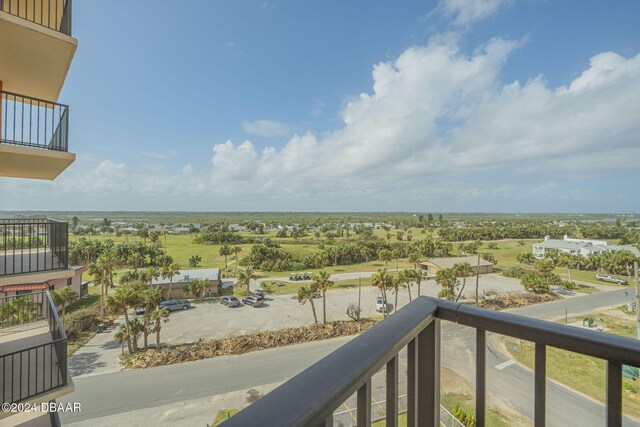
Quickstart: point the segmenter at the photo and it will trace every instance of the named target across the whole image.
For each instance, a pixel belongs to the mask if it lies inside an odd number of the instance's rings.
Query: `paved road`
[[[76,379],[76,392],[59,400],[63,402],[81,402],[83,412],[75,414],[60,414],[64,424],[109,415],[217,394],[246,389],[254,386],[284,381],[300,372],[346,342],[350,338],[341,338],[229,357],[223,357],[144,370],[129,371]],[[515,364],[499,370],[495,367],[506,361],[506,356],[491,346],[488,356],[488,388],[491,393],[503,397],[519,411],[531,418],[533,401],[533,377],[531,372]],[[604,410],[602,405],[549,381],[548,398],[548,425],[565,425],[598,426],[603,425]],[[569,316],[582,314],[598,308],[622,304],[634,298],[623,290],[586,296],[511,311],[517,313],[545,319],[562,317],[567,309]],[[473,358],[474,339],[473,330],[448,324],[443,327],[443,365],[472,380],[474,376]],[[627,419],[625,425],[637,425]]]

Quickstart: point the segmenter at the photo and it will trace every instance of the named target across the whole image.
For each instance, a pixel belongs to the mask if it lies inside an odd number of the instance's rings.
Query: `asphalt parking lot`
[[[162,325],[161,340],[162,344],[174,344],[194,342],[202,338],[219,338],[287,327],[294,327],[314,323],[310,304],[300,305],[295,295],[267,295],[263,306],[255,308],[243,304],[238,307],[230,308],[221,304],[216,299],[214,303],[206,301],[192,303],[192,309],[171,312],[168,322]],[[113,339],[114,327],[105,332],[96,335],[70,359],[70,369],[73,376],[93,375],[118,371],[122,369],[116,360],[123,347]],[[358,288],[331,290],[327,294],[327,320],[347,320],[346,309],[349,303],[358,303]],[[499,292],[519,291],[523,289],[519,281],[495,274],[480,276],[480,290],[495,290]],[[375,302],[378,290],[370,286],[362,286],[360,297],[363,317],[375,316]],[[432,279],[422,282],[421,289],[423,295],[435,296],[441,289]],[[407,291],[403,289],[398,294],[398,309],[407,304],[409,300]],[[471,296],[475,291],[475,278],[469,278],[464,294]],[[322,322],[322,297],[314,300],[319,321]],[[392,311],[395,300],[395,294],[388,292],[388,302]],[[417,286],[412,286],[412,296],[416,296]],[[155,337],[150,335],[149,341],[152,346],[155,341]],[[255,289],[260,285],[256,282],[251,289]]]

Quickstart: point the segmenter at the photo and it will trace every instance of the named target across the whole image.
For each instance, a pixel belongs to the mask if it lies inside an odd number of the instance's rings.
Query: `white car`
[[[376,311],[382,313],[384,310],[386,313],[387,309],[387,308],[383,302],[382,296],[380,295],[378,295],[376,301]]]

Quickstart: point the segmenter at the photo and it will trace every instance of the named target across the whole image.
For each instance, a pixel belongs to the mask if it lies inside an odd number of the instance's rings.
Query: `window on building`
[[[72,284],[72,278],[68,278],[67,281],[67,285],[65,286],[71,286]]]
[[[16,296],[25,295],[31,294],[33,292],[30,290],[23,290],[21,291],[16,291]]]

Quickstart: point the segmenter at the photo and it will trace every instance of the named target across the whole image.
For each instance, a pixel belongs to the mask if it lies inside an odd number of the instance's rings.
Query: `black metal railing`
[[[0,91],[0,143],[4,144],[68,152],[69,120],[69,106],[5,91]]]
[[[385,366],[386,372],[386,425],[392,427],[398,426],[398,370],[400,349],[407,348],[407,426],[440,426],[440,321],[445,320],[476,329],[476,426],[484,427],[486,418],[486,331],[536,342],[534,380],[534,426],[545,426],[546,420],[546,348],[550,346],[606,360],[606,426],[618,426],[622,425],[622,365],[640,366],[640,341],[506,313],[497,312],[427,297],[419,297],[405,307],[365,332],[226,421],[223,425],[227,427],[251,425],[257,420],[263,425],[292,426],[333,426],[333,412],[355,392],[357,399],[357,426],[371,426],[371,406],[372,376]]]
[[[68,223],[49,219],[0,219],[0,277],[9,275],[68,269]]]
[[[0,0],[0,10],[29,21],[65,34],[71,36],[72,0]]]
[[[46,295],[43,291],[29,294],[6,297],[0,297],[0,329],[8,328],[32,323],[43,320],[47,318],[46,305],[45,306]]]
[[[38,296],[38,301],[42,301],[42,313],[49,326],[50,341],[7,353],[0,353],[1,378],[2,384],[0,399],[4,403],[20,402],[50,391],[54,389],[68,385],[67,358],[67,337],[50,294],[46,291],[41,293],[34,293],[33,297]]]

